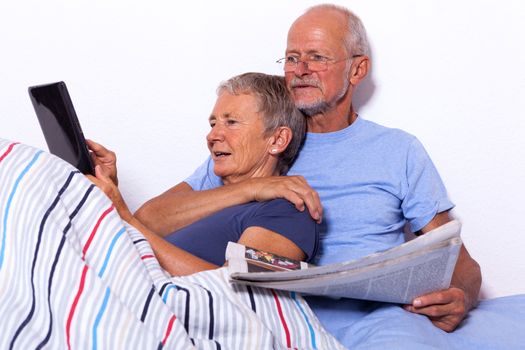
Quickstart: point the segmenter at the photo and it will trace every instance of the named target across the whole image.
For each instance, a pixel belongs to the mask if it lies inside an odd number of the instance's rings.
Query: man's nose
[[[300,76],[305,76],[303,75],[311,74],[312,72],[308,67],[308,63],[304,61],[298,61],[294,71],[295,75]]]

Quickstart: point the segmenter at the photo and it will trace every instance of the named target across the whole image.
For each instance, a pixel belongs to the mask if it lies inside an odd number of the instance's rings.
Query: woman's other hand
[[[117,211],[123,220],[130,222],[133,217],[118,188],[104,168],[100,165],[95,165],[95,176],[90,175],[86,175],[90,180],[106,194],[113,203]]]

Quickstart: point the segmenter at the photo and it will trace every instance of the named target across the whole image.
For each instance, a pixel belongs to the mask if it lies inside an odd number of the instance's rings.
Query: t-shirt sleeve
[[[436,214],[452,209],[454,205],[449,199],[443,182],[435,166],[421,143],[415,137],[408,149],[406,167],[406,192],[402,205],[402,209],[405,217],[409,222],[412,232],[418,231],[430,222]]]
[[[311,217],[307,209],[301,212],[296,209],[293,204],[283,199],[276,199],[264,203],[252,217],[248,221],[247,226],[255,226],[262,227],[275,232],[291,240],[305,253],[307,257],[306,261],[312,261],[317,253],[319,242],[318,225]]]
[[[214,165],[213,161],[210,156],[194,171],[194,173],[184,180],[194,191],[206,190],[222,186],[223,184],[222,180],[214,173],[213,169]]]

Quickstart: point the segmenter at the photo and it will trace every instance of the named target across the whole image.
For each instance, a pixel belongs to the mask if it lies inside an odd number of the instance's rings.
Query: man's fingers
[[[287,191],[286,193],[285,191],[283,198],[287,200],[293,204],[296,208],[298,210],[302,212],[305,208],[305,203],[304,201],[296,192],[292,191]]]
[[[465,295],[464,291],[458,288],[450,288],[448,289],[431,293],[418,297],[414,299],[412,305],[417,308],[419,308],[431,305],[442,304],[448,304],[456,302],[464,303],[465,299]]]
[[[303,176],[278,176],[259,179],[252,179],[250,183],[250,187],[253,192],[253,199],[259,201],[264,201],[279,198],[284,198],[293,204],[299,211],[304,211],[306,207],[313,219],[320,223],[322,218],[323,211],[318,193],[309,186]]]
[[[310,187],[306,181],[303,176],[294,176],[290,178],[293,185],[290,186],[292,191],[301,199],[302,204],[298,207],[296,201],[293,202],[300,211],[304,210],[304,204],[307,207],[309,212],[313,219],[320,223],[322,219],[322,212],[323,212],[321,203],[320,198],[317,192]]]
[[[410,305],[406,306],[405,310],[415,313],[425,315],[431,317],[440,317],[445,316],[451,314],[454,310],[454,306],[451,304],[446,304],[444,305],[433,305],[425,307],[420,308],[416,308]]]
[[[404,309],[410,312],[425,315],[438,327],[443,330],[449,332],[453,331],[461,322],[466,315],[467,311],[464,291],[458,288],[453,287],[446,290],[435,292],[415,298],[412,305],[405,305]]]

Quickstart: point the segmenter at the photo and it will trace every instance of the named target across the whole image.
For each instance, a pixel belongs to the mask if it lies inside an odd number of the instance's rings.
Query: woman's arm
[[[306,255],[293,241],[282,235],[268,229],[256,226],[252,226],[244,230],[238,242],[238,243],[260,250],[273,253],[285,257],[296,260],[303,261],[306,259]]]
[[[98,165],[95,167],[96,177],[88,176],[88,178],[104,191],[104,192],[111,200],[122,219],[137,228],[145,237],[149,242],[161,266],[172,275],[186,275],[205,270],[217,268],[218,266],[196,256],[172,244],[145,226],[142,222],[132,215],[118,188],[104,171],[102,167]],[[250,226],[244,230],[238,242],[245,245],[261,250],[270,252],[296,260],[305,260],[306,254],[290,239],[280,234],[268,229],[257,226]]]
[[[150,230],[132,215],[120,192],[109,176],[105,174],[100,165],[95,166],[96,177],[88,175],[87,177],[96,185],[103,190],[106,195],[110,198],[122,219],[135,227],[143,234],[150,244],[161,266],[172,275],[188,275],[200,271],[214,269],[218,266],[208,262],[182,249],[171,244]]]

